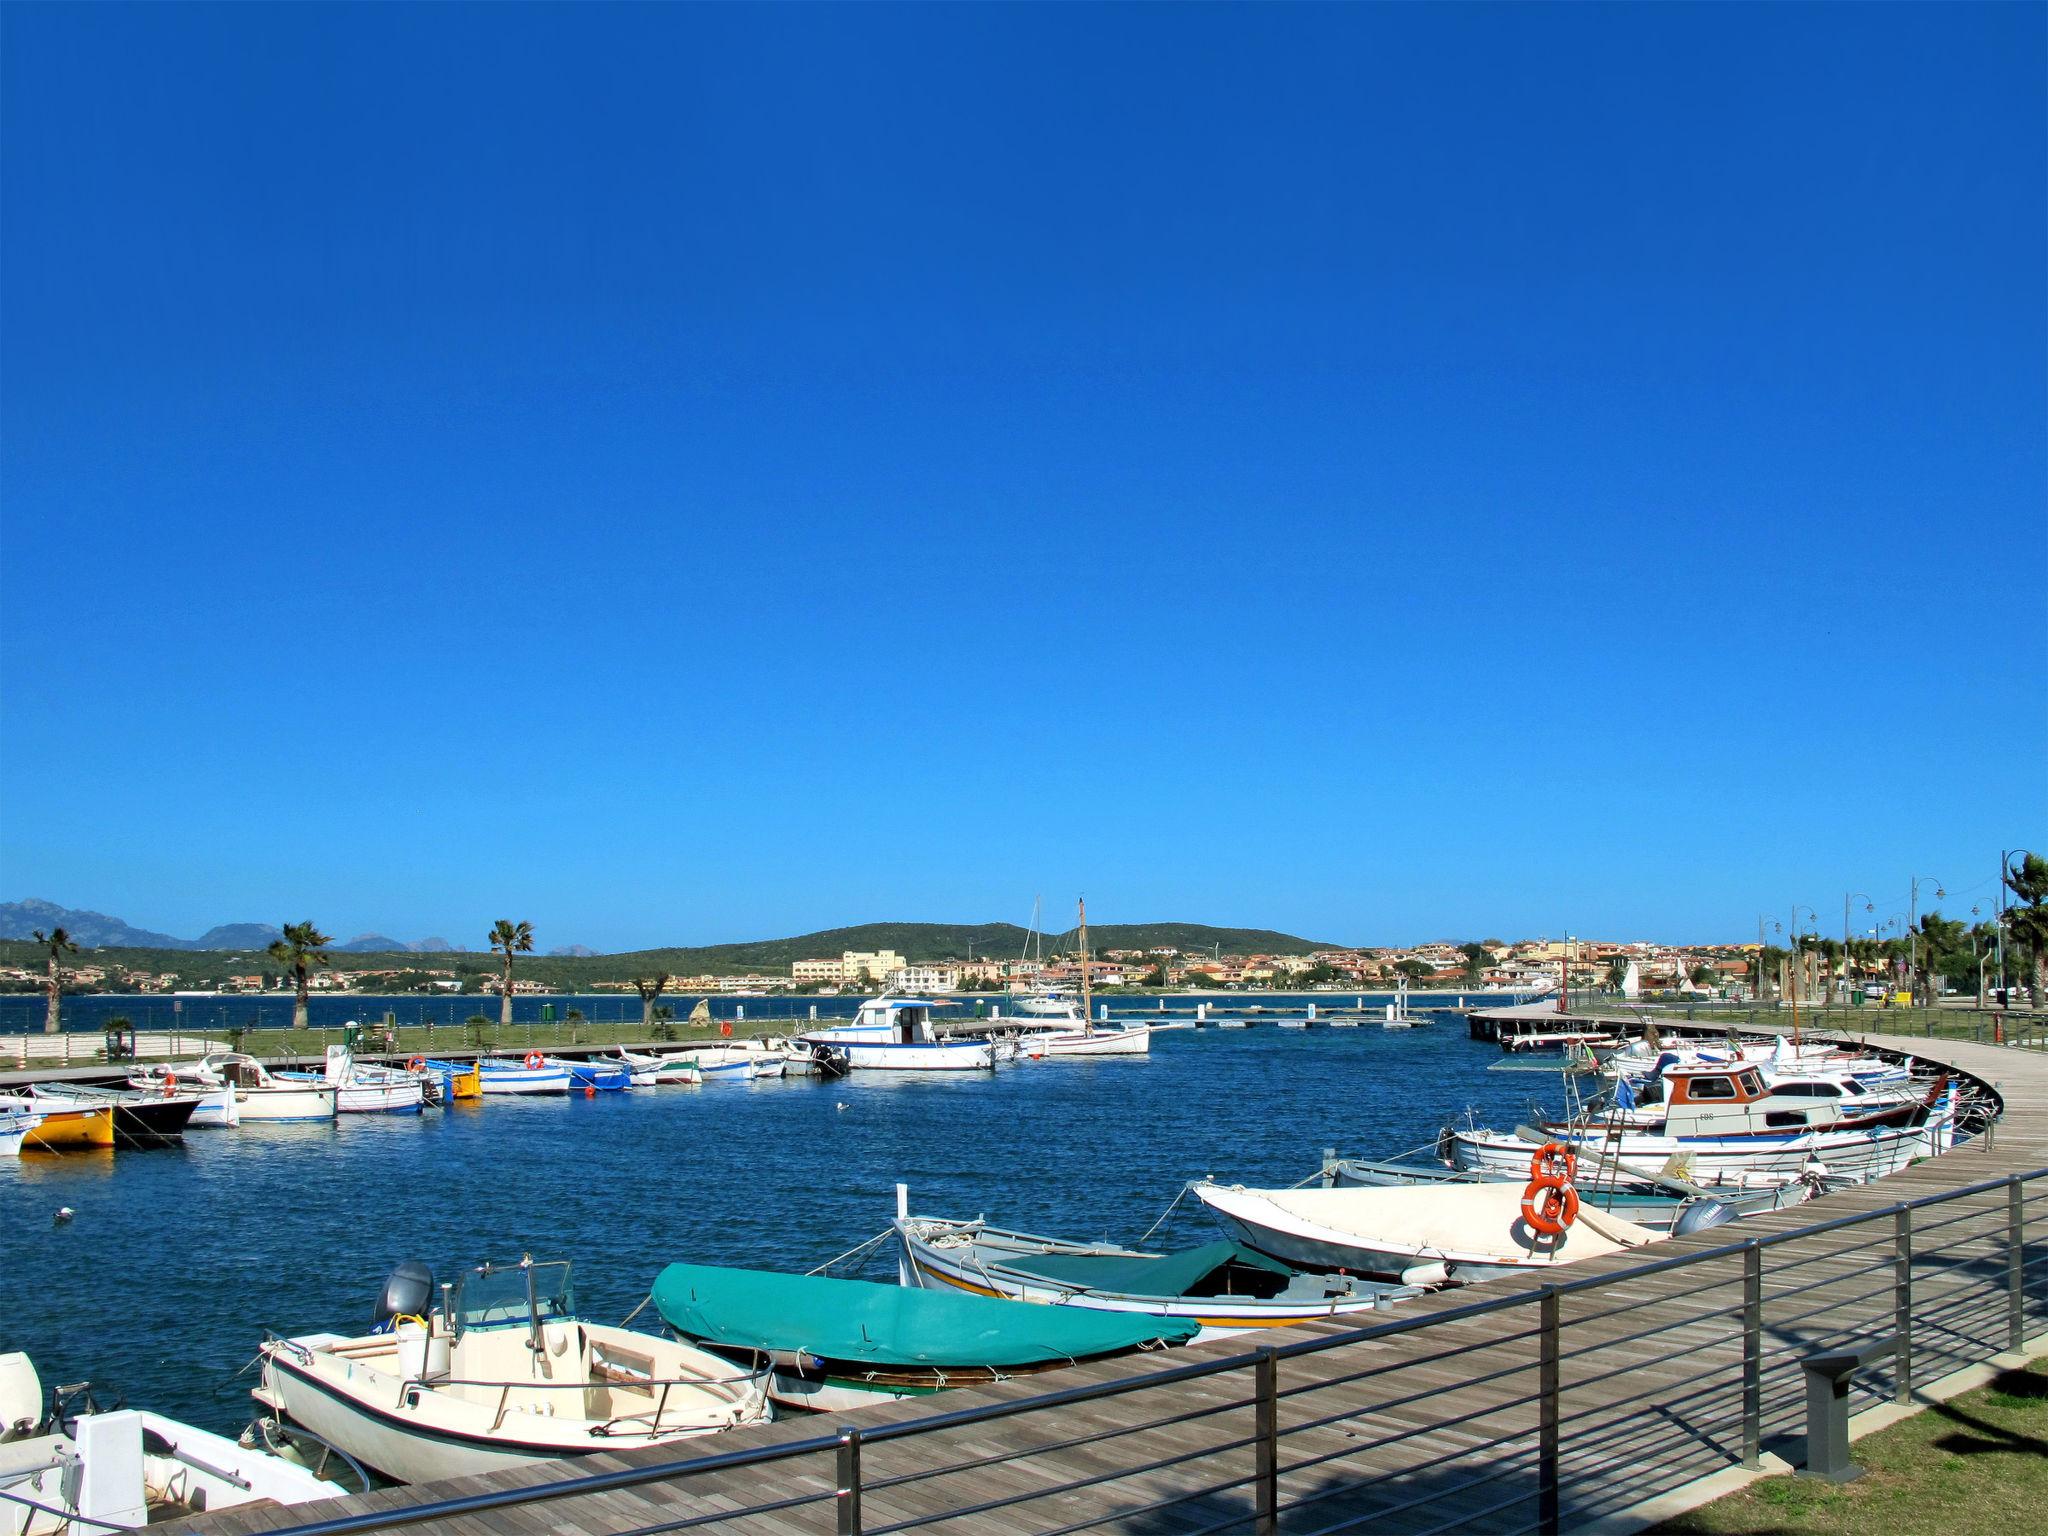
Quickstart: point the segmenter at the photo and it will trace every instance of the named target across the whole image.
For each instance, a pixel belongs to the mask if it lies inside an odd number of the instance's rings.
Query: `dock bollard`
[[[1806,1462],[1796,1475],[1839,1483],[1853,1481],[1865,1470],[1850,1459],[1848,1433],[1848,1389],[1855,1371],[1894,1352],[1897,1341],[1888,1339],[1855,1350],[1807,1357],[1801,1363],[1805,1374],[1808,1424]]]

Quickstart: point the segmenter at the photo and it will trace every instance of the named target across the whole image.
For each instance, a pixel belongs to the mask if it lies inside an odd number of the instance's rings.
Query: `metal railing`
[[[297,1536],[337,1536],[633,1489],[638,1516],[673,1505],[634,1536],[712,1526],[785,1530],[811,1513],[817,1530],[878,1536],[986,1517],[981,1527],[1066,1533],[1115,1528],[1274,1532],[1394,1531],[1413,1536],[1456,1530],[1549,1536],[1720,1468],[1757,1464],[1765,1448],[1802,1427],[1802,1360],[1839,1341],[1890,1341],[1889,1364],[1856,1382],[1871,1401],[1911,1399],[1915,1382],[2018,1348],[2048,1324],[2048,1240],[2027,1251],[2026,1201],[2048,1176],[2047,1167],[1767,1234],[1362,1326],[1061,1389],[757,1447],[689,1456],[290,1526]]]

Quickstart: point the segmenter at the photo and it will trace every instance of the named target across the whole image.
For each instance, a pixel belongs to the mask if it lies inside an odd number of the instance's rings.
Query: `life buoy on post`
[[[425,1071],[426,1063],[423,1057],[415,1055],[407,1059],[404,1066],[408,1072],[419,1073]]]
[[[1576,1168],[1576,1155],[1564,1144],[1553,1141],[1544,1144],[1531,1159],[1529,1180],[1520,1203],[1523,1219],[1532,1230],[1544,1236],[1561,1237],[1577,1217],[1580,1201],[1572,1182]]]
[[[544,1059],[538,1051],[531,1051],[524,1057],[524,1065],[529,1069],[538,1071],[544,1064]]]
[[[721,1022],[720,1031],[722,1036],[729,1037],[733,1034],[733,1024],[729,1021]]]

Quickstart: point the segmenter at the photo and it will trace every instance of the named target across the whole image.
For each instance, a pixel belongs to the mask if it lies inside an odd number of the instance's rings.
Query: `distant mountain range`
[[[29,939],[36,929],[65,928],[73,941],[86,948],[131,948],[192,951],[260,950],[281,937],[279,926],[259,923],[235,923],[215,926],[193,940],[134,927],[125,921],[96,911],[66,908],[47,901],[32,898],[0,904],[0,939]],[[329,947],[339,953],[450,953],[457,948],[444,938],[430,937],[413,943],[398,940],[372,932]]]
[[[845,951],[895,950],[914,964],[966,958],[1012,958],[1022,954],[1031,934],[1014,924],[872,923],[791,937],[698,947],[669,947],[607,955],[576,944],[545,951],[550,960],[601,960],[625,974],[657,970],[680,974],[771,970],[784,973],[795,959],[835,957]],[[63,926],[82,947],[169,950],[259,950],[280,936],[276,926],[246,923],[217,926],[196,939],[183,939],[136,928],[117,918],[34,899],[0,904],[0,940],[28,939],[34,929]],[[1091,925],[1092,950],[1172,948],[1192,955],[1218,948],[1224,953],[1302,954],[1344,946],[1268,930],[1171,923]],[[377,933],[368,933],[328,946],[337,955],[465,954],[439,936],[408,943]],[[1072,950],[1072,935],[1047,934],[1043,941],[1047,953]]]

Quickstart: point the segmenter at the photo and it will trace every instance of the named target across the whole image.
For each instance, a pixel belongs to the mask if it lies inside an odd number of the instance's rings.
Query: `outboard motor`
[[[399,1316],[428,1317],[435,1290],[432,1270],[422,1261],[408,1260],[398,1264],[386,1277],[374,1310],[373,1323],[380,1326]]]
[[[1736,1219],[1736,1213],[1729,1205],[1717,1200],[1706,1199],[1687,1204],[1679,1213],[1673,1227],[1673,1236],[1682,1236],[1708,1230]]]

